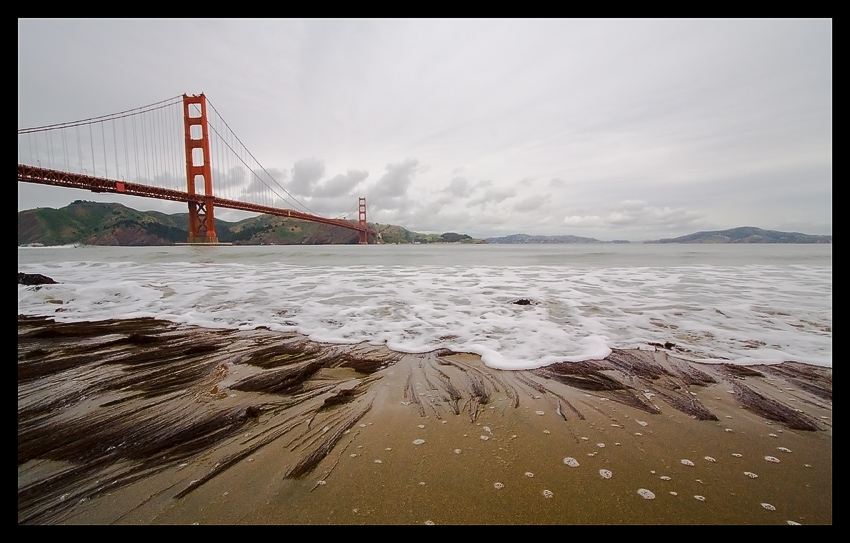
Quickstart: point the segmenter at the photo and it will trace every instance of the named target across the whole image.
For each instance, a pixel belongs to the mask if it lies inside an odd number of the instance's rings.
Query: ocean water
[[[18,249],[18,272],[45,274],[61,283],[38,288],[18,286],[18,314],[50,316],[59,321],[83,321],[116,318],[151,317],[206,327],[252,329],[261,325],[277,331],[297,331],[318,342],[385,344],[393,350],[422,353],[442,347],[479,354],[486,365],[501,369],[530,369],[557,362],[604,358],[612,348],[654,349],[653,344],[672,343],[677,354],[690,360],[744,364],[796,361],[832,367],[832,246],[795,244],[701,245],[680,244],[566,245],[452,245],[141,247],[51,247]]]

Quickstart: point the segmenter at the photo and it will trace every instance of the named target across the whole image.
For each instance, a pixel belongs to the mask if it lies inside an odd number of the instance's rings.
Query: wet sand
[[[800,363],[746,367],[686,362],[663,347],[614,352],[604,360],[512,372],[488,369],[477,356],[446,351],[403,355],[375,345],[319,345],[294,334],[199,329],[151,319],[59,324],[44,318],[18,317],[18,524],[789,524],[832,524],[832,370]],[[649,490],[655,498],[642,498],[639,489]]]

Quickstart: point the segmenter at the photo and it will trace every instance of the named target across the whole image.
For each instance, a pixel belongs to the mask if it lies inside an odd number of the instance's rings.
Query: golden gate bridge
[[[189,205],[189,228],[188,243],[209,244],[219,243],[215,228],[215,209],[225,208],[287,217],[337,226],[359,232],[359,244],[375,242],[376,233],[367,225],[365,197],[358,198],[358,221],[319,216],[293,197],[251,154],[204,95],[183,95],[122,112],[77,121],[18,129],[18,181],[183,202]]]

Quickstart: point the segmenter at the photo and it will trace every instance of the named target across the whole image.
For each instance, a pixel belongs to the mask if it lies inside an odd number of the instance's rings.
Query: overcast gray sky
[[[367,198],[370,222],[391,223],[419,232],[457,232],[483,237],[517,233],[578,236],[639,241],[742,226],[832,235],[832,20],[537,20],[533,19],[181,20],[18,20],[18,128],[25,128],[115,113],[180,95],[204,93],[242,142],[288,191],[315,212],[334,217],[355,206],[359,195]],[[118,202],[137,209],[185,213],[185,204],[18,183],[18,209],[61,207],[77,199]],[[219,210],[218,217],[230,220],[245,217]]]

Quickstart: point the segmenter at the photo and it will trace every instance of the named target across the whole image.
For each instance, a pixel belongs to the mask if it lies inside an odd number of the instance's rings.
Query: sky
[[[203,93],[253,156],[296,199],[318,214],[336,217],[357,206],[358,197],[366,197],[369,222],[395,224],[416,232],[466,234],[479,238],[523,233],[642,241],[744,226],[821,235],[832,235],[832,19],[752,20],[648,19],[198,19],[18,19],[18,129],[71,121],[124,111],[180,95]],[[64,206],[75,200],[113,201],[141,210],[186,213],[186,204],[18,182],[18,210]],[[227,220],[246,218],[245,213],[218,209],[215,216]]]

